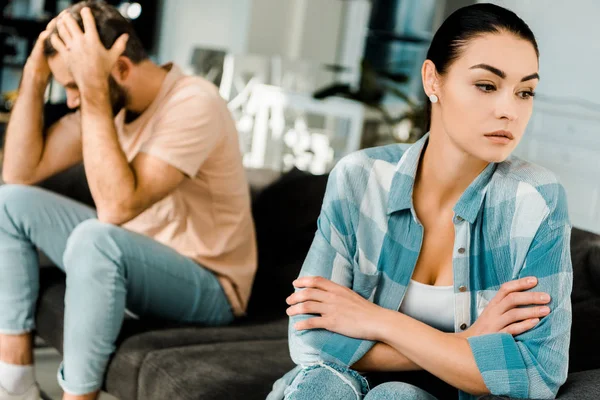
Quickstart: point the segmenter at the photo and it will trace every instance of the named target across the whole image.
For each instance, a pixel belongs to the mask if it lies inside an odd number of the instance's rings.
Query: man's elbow
[[[114,225],[119,226],[131,220],[137,216],[137,213],[129,209],[122,207],[98,207],[97,212],[97,217],[99,221],[105,223]]]
[[[34,179],[21,175],[12,173],[5,169],[2,172],[2,180],[5,184],[20,185],[26,185],[31,186],[37,183]]]

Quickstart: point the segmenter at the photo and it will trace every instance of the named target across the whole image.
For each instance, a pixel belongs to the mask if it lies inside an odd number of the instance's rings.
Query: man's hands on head
[[[73,17],[68,13],[61,14],[57,19],[56,24],[58,35],[52,35],[51,42],[54,47],[69,69],[82,95],[89,90],[108,89],[108,79],[115,64],[124,51],[129,37],[125,34],[121,35],[110,49],[106,49],[100,40],[95,21],[90,9],[86,7],[80,11],[84,27],[83,33]]]
[[[44,54],[44,43],[46,40],[52,33],[56,25],[57,17],[50,21],[45,30],[40,33],[32,51],[27,60],[24,70],[25,73],[31,73],[38,77],[45,83],[50,79],[51,71],[46,57]]]

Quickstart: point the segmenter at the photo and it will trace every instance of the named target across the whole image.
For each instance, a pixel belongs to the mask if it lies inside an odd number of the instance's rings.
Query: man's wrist
[[[108,78],[106,81],[92,80],[88,82],[84,82],[78,86],[82,100],[91,100],[99,98],[109,97],[109,91]]]
[[[45,71],[41,68],[37,67],[35,64],[28,61],[25,65],[22,76],[22,84],[31,84],[41,89],[45,90],[48,84],[50,77],[50,73]]]
[[[82,105],[82,110],[103,110],[107,108],[110,109],[110,99],[108,82],[104,83],[90,83],[81,85],[79,88]]]

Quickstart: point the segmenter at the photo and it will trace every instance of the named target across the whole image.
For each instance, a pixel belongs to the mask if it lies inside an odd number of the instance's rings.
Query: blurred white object
[[[118,7],[119,12],[126,18],[133,20],[139,18],[142,12],[142,7],[140,3],[136,2],[122,2]]]
[[[396,140],[404,142],[408,140],[410,136],[410,133],[412,129],[413,125],[412,121],[408,118],[406,118],[394,126],[394,136]]]
[[[362,130],[364,109],[361,103],[346,99],[333,97],[325,100],[317,100],[308,95],[291,92],[270,85],[254,84],[245,113],[253,117],[254,121],[252,132],[245,132],[251,139],[243,141],[251,145],[245,150],[244,165],[249,168],[270,168],[281,172],[295,166],[319,175],[329,171],[336,161],[346,155],[359,149]],[[321,121],[325,127],[310,128],[309,118]],[[286,114],[295,116],[290,127],[286,123]]]

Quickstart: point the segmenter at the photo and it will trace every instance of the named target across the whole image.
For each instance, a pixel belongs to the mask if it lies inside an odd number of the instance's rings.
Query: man
[[[78,3],[56,18],[40,36],[24,69],[20,92],[7,131],[2,179],[9,185],[0,186],[0,399],[37,399],[39,395],[32,369],[31,333],[38,288],[37,247],[66,273],[64,359],[57,376],[67,399],[96,399],[126,308],[138,315],[209,324],[226,324],[245,312],[256,267],[256,247],[249,197],[234,123],[215,86],[200,78],[185,76],[175,65],[157,66],[148,59],[131,25],[112,6],[92,1]],[[96,210],[64,197],[29,186],[82,161]],[[79,110],[60,120],[43,133],[42,109],[45,89],[51,75],[66,88],[68,107]]]

